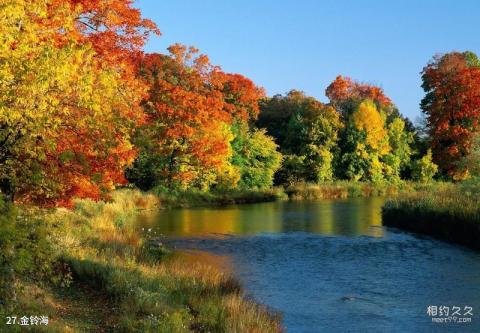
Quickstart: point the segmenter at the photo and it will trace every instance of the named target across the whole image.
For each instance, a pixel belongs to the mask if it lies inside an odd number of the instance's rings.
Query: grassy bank
[[[278,188],[263,190],[237,190],[212,192],[198,191],[193,190],[187,191],[168,191],[158,188],[151,191],[153,192],[160,200],[164,208],[194,207],[205,206],[220,206],[234,204],[242,204],[268,202],[286,198],[286,196],[282,188]]]
[[[429,191],[446,190],[451,189],[455,186],[451,183],[439,182],[434,182],[426,184],[415,182],[400,181],[396,183],[384,182],[375,183],[347,181],[336,181],[332,182],[327,182],[320,184],[315,184],[307,183],[299,184],[286,188],[285,192],[289,199],[294,200],[308,200],[331,199],[337,199],[359,197],[365,197],[380,196],[393,197],[407,193]]]
[[[112,201],[108,203],[85,200],[76,201],[74,210],[59,210],[42,213],[42,220],[52,228],[48,238],[54,246],[54,251],[62,276],[62,284],[45,283],[22,276],[15,277],[18,291],[15,306],[3,314],[48,315],[51,323],[44,331],[49,332],[275,332],[281,331],[279,318],[271,314],[264,308],[244,298],[238,282],[227,273],[201,263],[193,264],[177,259],[162,245],[161,240],[142,235],[133,226],[131,222],[139,210],[157,208],[161,203],[155,195],[146,195],[137,191],[123,190],[113,194]]]
[[[408,231],[429,235],[444,240],[460,244],[480,251],[480,185],[473,183],[465,183],[435,189],[435,191],[422,191],[388,200],[382,210],[383,225],[404,229]]]

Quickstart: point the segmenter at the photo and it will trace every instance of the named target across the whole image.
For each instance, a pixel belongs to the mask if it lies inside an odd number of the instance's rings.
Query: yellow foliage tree
[[[357,107],[349,118],[344,135],[345,139],[341,161],[346,170],[345,174],[349,179],[356,180],[365,180],[378,181],[384,179],[384,173],[385,165],[382,158],[388,154],[391,149],[388,140],[388,133],[385,127],[385,122],[384,115],[379,111],[374,103],[370,100],[364,100]]]
[[[119,70],[110,66],[99,58],[89,43],[79,43],[73,39],[58,39],[59,34],[71,30],[78,13],[68,6],[58,6],[55,13],[49,13],[51,1],[9,0],[0,3],[0,191],[21,201],[32,201],[47,205],[61,204],[68,205],[72,196],[97,198],[105,190],[111,189],[115,184],[122,182],[123,168],[134,159],[134,151],[129,141],[130,132],[142,113],[136,112],[143,93],[143,87],[124,84]]]
[[[364,100],[359,106],[357,110],[353,115],[353,121],[356,128],[360,131],[365,131],[366,137],[366,144],[370,146],[370,148],[377,151],[381,155],[385,155],[390,151],[390,147],[388,141],[387,131],[385,127],[385,122],[384,118],[377,108],[374,102],[370,100]]]

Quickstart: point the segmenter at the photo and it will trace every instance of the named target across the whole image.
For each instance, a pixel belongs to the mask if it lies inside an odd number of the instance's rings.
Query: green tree
[[[303,107],[305,96],[301,91],[292,90],[285,96],[279,94],[270,98],[266,98],[260,101],[260,112],[256,124],[260,128],[266,128],[268,135],[272,136],[283,152],[284,150],[284,144],[286,137],[286,129],[293,114]]]
[[[421,158],[413,163],[412,172],[412,178],[417,181],[423,182],[425,183],[431,181],[436,174],[438,170],[438,166],[432,161],[432,151],[429,149],[425,155]]]
[[[391,149],[389,153],[385,155],[383,159],[385,163],[385,173],[388,178],[395,180],[400,179],[401,172],[407,169],[410,165],[410,163],[412,152],[411,144],[413,143],[413,132],[407,131],[405,121],[398,117],[393,119],[391,123],[388,126],[388,139]]]
[[[339,130],[342,126],[340,116],[333,107],[325,105],[312,97],[308,97],[304,93],[292,90],[285,96],[278,95],[262,103],[258,125],[267,127],[267,132],[274,137],[280,147],[281,152],[287,156],[276,180],[280,183],[289,183],[293,181],[304,181],[317,182],[331,180],[334,174],[333,169],[334,149],[337,143]]]
[[[265,134],[265,130],[254,129],[250,130],[248,124],[244,122],[239,122],[233,126],[234,138],[232,142],[232,159],[231,164],[239,170],[240,176],[238,183],[238,187],[244,189],[262,189],[271,187],[273,182],[273,177],[275,173],[279,168],[281,164],[282,156],[277,150],[277,146],[271,137]]]
[[[285,144],[290,152],[298,156],[304,156],[304,169],[308,171],[305,175],[307,181],[317,182],[331,180],[333,177],[333,165],[332,165],[334,153],[333,151],[338,139],[338,131],[342,126],[339,115],[333,108],[322,104],[313,103],[308,107],[303,109],[301,113],[294,114],[290,120],[287,129],[287,135]]]

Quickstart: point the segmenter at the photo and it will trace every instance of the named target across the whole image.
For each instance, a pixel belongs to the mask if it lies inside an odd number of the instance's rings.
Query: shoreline
[[[17,276],[18,291],[17,306],[11,311],[33,315],[40,311],[51,319],[46,332],[104,332],[109,331],[148,332],[233,331],[282,332],[280,315],[246,298],[238,281],[228,272],[202,261],[186,260],[179,252],[168,248],[147,234],[142,234],[133,223],[139,212],[158,208],[161,203],[156,196],[133,190],[122,190],[114,193],[111,202],[96,202],[89,200],[76,200],[74,210],[59,209],[45,213],[43,219],[46,224],[53,225],[49,241],[55,245],[55,260],[66,273],[64,286],[46,281],[32,281],[26,276]],[[100,308],[105,309],[98,315],[104,320],[91,320],[85,323],[87,309],[100,309],[96,304],[103,304]]]
[[[24,287],[18,296],[17,312],[31,313],[40,309],[51,316],[52,324],[46,332],[63,332],[66,326],[73,330],[77,326],[89,331],[104,331],[110,329],[144,332],[153,332],[159,329],[181,331],[185,328],[224,330],[248,327],[259,332],[283,332],[280,315],[272,312],[263,305],[247,300],[238,282],[231,274],[210,265],[183,260],[181,255],[164,246],[162,242],[156,242],[147,234],[140,234],[133,222],[141,212],[162,209],[209,207],[280,200],[301,200],[342,199],[356,197],[386,196],[390,198],[382,210],[383,225],[429,235],[478,249],[479,225],[468,222],[472,216],[480,216],[474,208],[477,187],[466,188],[456,184],[438,182],[430,184],[404,183],[399,186],[387,184],[374,188],[375,184],[363,183],[336,182],[322,185],[303,184],[291,199],[292,189],[285,189],[286,196],[280,189],[258,192],[249,199],[244,192],[231,197],[225,193],[179,194],[167,197],[130,189],[122,189],[113,193],[111,201],[75,200],[74,209],[38,210],[43,223],[50,228],[47,239],[54,245],[56,258],[53,262],[61,268],[62,279],[66,277],[64,287],[44,281],[37,285],[26,277],[17,277],[17,284]],[[422,198],[428,198],[427,193],[453,198],[460,192],[472,193],[468,200],[472,207],[469,211],[461,203],[452,200],[443,202],[450,208],[443,211],[451,214],[437,225],[425,216],[440,217],[438,211],[429,211],[428,207],[439,206],[435,200],[428,206]],[[104,327],[97,321],[87,324],[80,322],[85,319],[85,313],[74,313],[81,308],[70,304],[88,302],[106,305],[116,311],[103,311]],[[456,228],[458,233],[449,234],[444,232]],[[299,190],[322,195],[304,195]],[[28,298],[29,293],[36,295],[34,301]],[[456,221],[462,218],[461,228]],[[417,196],[406,196],[410,191]],[[462,207],[458,211],[451,207]]]
[[[467,247],[480,252],[480,207],[478,203],[475,199],[458,197],[454,198],[444,197],[442,193],[420,195],[401,198],[387,201],[382,209],[382,217],[383,225],[396,228],[410,232],[426,235],[445,241]]]

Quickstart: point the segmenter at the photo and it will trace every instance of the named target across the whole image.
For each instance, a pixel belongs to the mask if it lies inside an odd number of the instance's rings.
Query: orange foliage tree
[[[154,185],[162,185],[169,188],[176,187],[182,188],[195,187],[204,189],[216,182],[219,175],[227,170],[232,156],[231,141],[235,138],[229,126],[235,121],[246,121],[258,115],[258,99],[263,96],[263,91],[255,86],[252,81],[238,74],[223,73],[220,68],[211,65],[207,57],[198,53],[197,49],[176,44],[169,48],[170,55],[156,54],[148,54],[139,61],[138,72],[149,87],[148,97],[143,103],[147,121],[138,132],[136,142],[141,148],[140,156],[128,174],[129,178],[142,188],[150,188]]]
[[[144,146],[143,154],[137,162],[137,171],[144,169],[140,164],[148,162],[149,168],[145,172],[151,174],[152,179],[139,186],[148,187],[158,179],[162,185],[170,188],[176,185],[186,187],[203,178],[214,169],[218,169],[229,157],[228,135],[222,125],[230,120],[230,116],[224,107],[223,96],[217,88],[222,85],[214,73],[216,69],[210,65],[207,56],[199,55],[197,50],[177,44],[169,48],[170,55],[150,54],[142,58],[139,65],[139,74],[149,85],[149,95],[143,104],[147,119],[147,123],[139,132],[137,143]],[[141,183],[141,176],[130,172],[130,178]],[[152,162],[152,155],[156,161]]]
[[[381,88],[372,85],[356,82],[349,78],[340,75],[326,88],[326,95],[334,107],[340,108],[341,104],[347,101],[361,101],[367,99],[374,101],[377,105],[377,107],[381,109],[392,106],[392,101],[386,96]]]
[[[251,80],[239,74],[225,73],[218,69],[213,73],[220,84],[218,87],[222,94],[225,105],[226,112],[238,120],[243,121],[249,121],[257,118],[259,113],[259,100],[265,96],[265,91],[261,88],[257,87]]]

